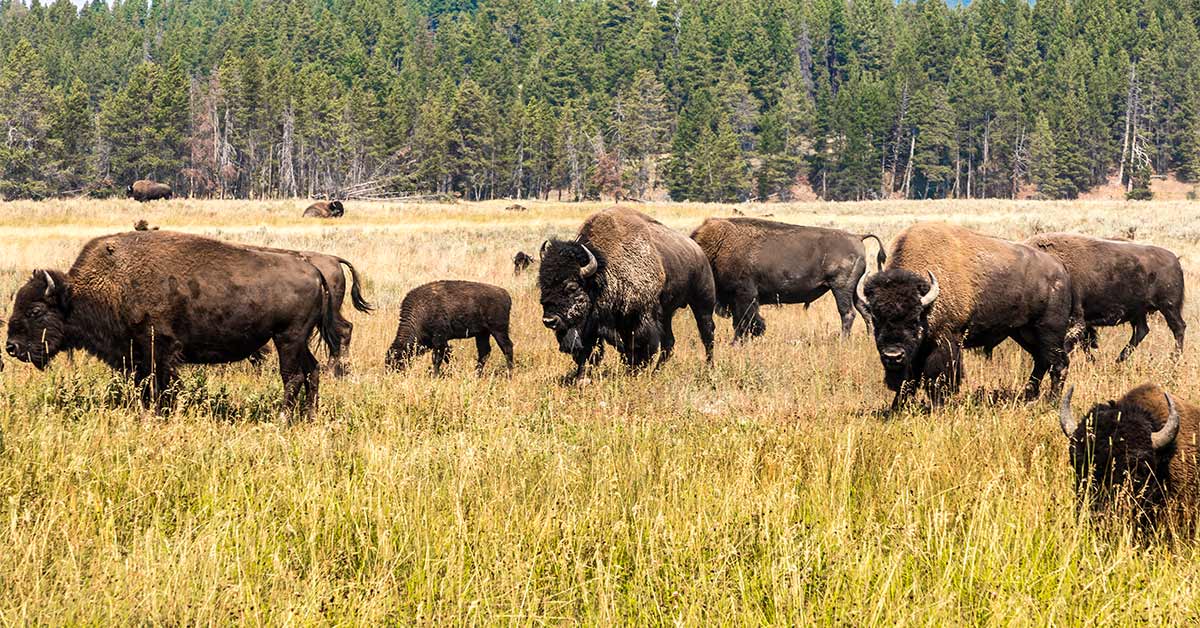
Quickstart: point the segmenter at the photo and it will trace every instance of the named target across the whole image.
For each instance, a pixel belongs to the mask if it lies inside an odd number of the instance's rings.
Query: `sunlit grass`
[[[121,200],[0,204],[0,293],[7,302],[34,267],[67,268],[88,237],[129,228],[135,220],[250,243],[326,251],[347,257],[364,273],[375,316],[346,311],[356,326],[348,379],[323,381],[319,420],[287,428],[273,421],[282,390],[272,364],[185,369],[178,412],[167,418],[142,413],[126,383],[87,356],[59,357],[45,373],[7,360],[0,392],[0,623],[589,623],[922,625],[1003,624],[1185,624],[1200,621],[1200,557],[1195,538],[1140,541],[1126,528],[1099,528],[1077,518],[1065,445],[1052,405],[984,401],[992,392],[1020,390],[1030,366],[1025,355],[1006,344],[991,362],[970,354],[964,393],[942,409],[883,418],[889,399],[872,344],[859,322],[851,339],[840,341],[834,304],[766,309],[767,337],[735,349],[728,319],[719,319],[717,364],[705,368],[690,312],[677,315],[677,355],[661,372],[628,376],[611,354],[586,387],[558,386],[569,365],[540,323],[533,272],[514,277],[510,259],[519,248],[532,253],[550,235],[567,236],[596,205],[527,204],[529,212],[505,212],[506,202],[452,205],[349,205],[340,221],[304,221],[301,201],[175,201],[139,205]],[[890,236],[920,217],[948,220],[1014,239],[1057,228],[1120,236],[1136,225],[1136,238],[1162,244],[1182,255],[1190,284],[1200,255],[1200,203],[1011,203],[983,201],[738,206],[748,214]],[[509,379],[496,353],[483,378],[474,377],[472,342],[459,342],[446,377],[432,378],[427,359],[405,374],[384,373],[383,360],[405,291],[440,277],[494,282],[512,292],[517,368]],[[1077,360],[1070,375],[1079,405],[1115,397],[1141,381],[1154,380],[1195,401],[1200,362],[1192,348],[1177,365],[1169,360],[1170,334],[1155,316],[1151,335],[1127,365],[1112,364],[1128,330],[1105,330],[1098,363]],[[641,208],[683,232],[732,207],[652,204]],[[1184,311],[1189,322],[1200,320],[1194,300]]]

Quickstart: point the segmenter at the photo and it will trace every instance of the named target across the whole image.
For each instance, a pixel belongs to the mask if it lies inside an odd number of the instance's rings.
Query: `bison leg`
[[[672,311],[664,312],[662,323],[661,345],[659,352],[659,358],[655,368],[656,370],[664,365],[671,357],[676,340],[673,331],[673,317],[676,312]]]
[[[1174,337],[1176,343],[1175,352],[1176,358],[1183,354],[1185,335],[1187,326],[1182,317],[1180,306],[1175,306],[1169,309],[1162,310],[1163,316]]]
[[[1139,314],[1131,319],[1132,334],[1127,346],[1123,349],[1118,357],[1117,362],[1122,362],[1128,359],[1128,358],[1149,332],[1148,322],[1145,314]]]
[[[492,336],[499,348],[506,358],[507,368],[510,373],[513,369],[514,364],[513,349],[513,344],[508,334],[507,329],[493,332]]]
[[[475,340],[477,351],[477,364],[476,368],[477,374],[481,376],[483,374],[485,365],[491,351],[490,335],[487,332],[476,335]]]
[[[450,354],[450,348],[448,344],[443,342],[441,345],[435,345],[432,349],[432,355],[433,371],[435,376],[440,376],[442,367],[449,360]]]
[[[297,334],[298,340],[279,335],[275,339],[276,350],[279,357],[280,373],[284,390],[284,408],[280,415],[282,419],[289,422],[298,409],[307,420],[314,417],[319,401],[319,364],[309,349],[306,335]],[[305,395],[301,403],[300,396],[302,389]]]
[[[839,288],[832,291],[841,320],[841,338],[849,338],[856,315],[855,312],[855,306],[857,302],[854,292],[854,288],[847,289]]]
[[[962,356],[961,347],[956,343],[941,343],[931,352],[926,361],[923,373],[926,389],[932,405],[936,407],[944,404],[949,397],[958,391],[963,375]]]
[[[735,299],[733,310],[734,344],[738,344],[748,335],[755,337],[761,336],[765,333],[766,325],[765,321],[759,314],[759,304],[756,293],[739,292]]]
[[[691,308],[706,357],[706,362],[711,363],[713,359],[714,342],[715,332],[715,323],[713,317],[713,308],[711,304],[706,307],[702,304],[691,304]],[[765,330],[765,322],[763,327]]]
[[[1026,385],[1024,395],[1027,402],[1039,398],[1041,381],[1048,371],[1051,377],[1051,394],[1057,396],[1060,392],[1069,363],[1069,359],[1065,351],[1064,334],[1052,331],[1036,330],[1031,332],[1023,331],[1013,335],[1013,339],[1033,358],[1033,368]]]
[[[335,378],[343,378],[348,372],[346,360],[353,332],[353,326],[350,322],[340,318],[335,324],[339,340],[337,347],[337,351],[330,354],[327,364],[327,366]]]

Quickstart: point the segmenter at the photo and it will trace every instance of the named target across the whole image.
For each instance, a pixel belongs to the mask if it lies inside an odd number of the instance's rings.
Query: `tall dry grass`
[[[134,220],[256,244],[320,250],[348,257],[364,272],[377,315],[348,314],[356,327],[349,379],[323,381],[320,419],[288,428],[271,421],[282,390],[272,365],[186,369],[177,412],[166,419],[138,411],[127,384],[87,356],[61,357],[44,373],[8,360],[0,384],[0,623],[795,624],[1184,624],[1200,622],[1200,556],[1195,538],[1138,540],[1128,529],[1095,526],[1075,513],[1066,449],[1052,405],[987,401],[988,392],[1019,390],[1029,370],[1029,359],[1007,344],[991,362],[969,356],[965,392],[943,409],[884,418],[889,401],[874,348],[859,322],[851,339],[840,342],[834,304],[768,309],[766,338],[734,348],[728,319],[719,319],[717,364],[705,368],[689,313],[677,320],[678,354],[660,373],[629,376],[610,358],[586,387],[558,386],[569,365],[543,328],[532,274],[514,278],[509,260],[518,248],[532,252],[549,234],[568,235],[595,206],[535,203],[527,213],[504,213],[503,203],[403,206],[350,204],[342,221],[301,221],[299,202],[176,201],[148,204],[84,201],[0,204],[0,294],[7,300],[35,267],[66,268],[88,237],[128,228]],[[1200,254],[1200,203],[1152,204],[945,202],[741,206],[748,213],[891,236],[915,220],[940,218],[1013,239],[1057,229],[1138,237],[1181,253],[1192,286]],[[406,374],[386,374],[381,366],[404,292],[434,278],[464,278],[499,284],[513,293],[517,372],[507,379],[497,358],[482,379],[473,376],[473,343],[461,343],[447,376],[434,379],[425,363]],[[1170,334],[1156,317],[1151,335],[1127,365],[1112,364],[1128,330],[1106,330],[1098,363],[1075,362],[1071,375],[1079,405],[1116,396],[1146,379],[1164,383],[1181,397],[1200,400],[1195,348],[1178,365],[1169,361]],[[654,204],[643,209],[684,232],[728,207]],[[1184,315],[1200,321],[1194,299]]]

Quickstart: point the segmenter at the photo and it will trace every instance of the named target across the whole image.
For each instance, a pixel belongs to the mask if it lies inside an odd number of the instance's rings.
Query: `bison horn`
[[[588,257],[588,263],[580,268],[580,276],[583,278],[588,278],[595,274],[598,268],[598,263],[595,257],[585,244],[580,247],[584,250]]]
[[[865,293],[865,285],[870,273],[868,272],[864,272],[857,284],[856,289],[856,294],[859,300],[864,306],[868,306],[869,302]]]
[[[1168,416],[1165,424],[1160,430],[1153,432],[1151,437],[1153,449],[1158,450],[1168,446],[1173,443],[1177,435],[1180,425],[1180,418],[1173,399],[1168,393],[1164,393],[1168,407]]]
[[[922,296],[920,302],[922,307],[927,307],[933,303],[938,298],[940,291],[939,285],[935,275],[930,270],[929,274],[931,286],[928,292]]]
[[[1060,410],[1060,426],[1063,432],[1068,438],[1072,438],[1078,426],[1078,424],[1073,415],[1071,409],[1071,399],[1073,394],[1074,386],[1070,386],[1062,398]]]
[[[54,292],[55,287],[55,283],[52,277],[47,270],[42,271],[46,282],[46,286],[44,294],[48,297]]]
[[[550,245],[550,240],[545,240],[542,244],[539,250],[539,256],[544,259],[546,250]]]

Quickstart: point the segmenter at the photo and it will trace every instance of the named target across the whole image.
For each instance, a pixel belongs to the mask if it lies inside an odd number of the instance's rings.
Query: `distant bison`
[[[127,196],[132,198],[139,202],[144,202],[161,199],[168,199],[172,198],[172,190],[169,185],[149,180],[139,180],[126,187]]]
[[[534,258],[523,251],[519,251],[513,258],[514,270],[514,274],[519,274],[525,270],[535,262]]]
[[[290,408],[302,401],[303,412],[310,417],[317,407],[319,378],[316,361],[309,349],[309,339],[317,331],[331,352],[337,344],[331,298],[324,278],[312,264],[292,254],[243,247],[193,235],[162,231],[134,231],[93,239],[86,244],[69,272],[37,270],[16,295],[6,348],[9,354],[42,369],[60,351],[84,349],[115,369],[131,374],[141,387],[153,376],[153,382],[142,391],[147,404],[154,398],[161,404],[170,394],[178,365],[227,363],[246,359],[267,341],[273,339],[279,358],[285,405]]]
[[[505,356],[509,372],[513,367],[513,345],[509,336],[511,297],[504,289],[487,284],[465,281],[435,281],[413,289],[403,299],[397,333],[386,357],[386,366],[399,371],[407,367],[413,358],[427,351],[431,351],[435,375],[449,358],[450,349],[448,341],[454,339],[475,338],[477,352],[477,371],[481,374],[491,350],[490,341],[494,340]]]
[[[841,334],[848,336],[854,323],[856,307],[867,320],[867,311],[855,298],[856,285],[866,270],[864,239],[874,238],[879,246],[877,262],[881,268],[887,259],[878,236],[851,234],[841,230],[795,225],[752,218],[709,218],[690,235],[704,251],[711,264],[715,281],[718,313],[732,316],[736,342],[746,335],[761,336],[767,326],[758,311],[761,304],[809,304],[831,291],[841,318]]]
[[[1096,343],[1094,327],[1118,325],[1129,322],[1133,329],[1132,336],[1117,361],[1126,360],[1149,332],[1147,317],[1150,313],[1161,312],[1174,336],[1177,353],[1182,353],[1186,328],[1182,315],[1184,300],[1184,275],[1178,258],[1174,253],[1159,247],[1118,240],[1108,240],[1067,233],[1051,233],[1033,236],[1025,242],[1059,259],[1070,273],[1075,306],[1073,314],[1075,333],[1068,337],[1068,351],[1078,342],[1088,354]]]
[[[933,403],[940,403],[946,393],[956,391],[962,379],[962,348],[993,347],[1010,337],[1033,356],[1034,366],[1024,393],[1029,400],[1037,397],[1042,379],[1049,370],[1054,392],[1058,392],[1069,361],[1063,345],[1072,307],[1069,273],[1057,259],[1032,247],[978,234],[960,227],[939,223],[917,223],[895,238],[885,271],[865,276],[859,281],[858,298],[867,305],[875,326],[875,339],[889,389],[895,391],[894,410],[924,382]]]
[[[1144,384],[1132,390],[1119,400],[1094,405],[1079,421],[1071,410],[1072,389],[1063,396],[1060,413],[1060,426],[1070,443],[1070,459],[1075,471],[1077,495],[1081,501],[1088,499],[1095,510],[1107,509],[1120,497],[1130,500],[1141,523],[1156,524],[1163,513],[1173,513],[1193,522],[1200,506],[1200,470],[1197,459],[1200,436],[1200,408],[1171,396],[1154,384]]]
[[[343,216],[345,212],[342,201],[318,201],[307,207],[303,215],[304,217],[325,218],[339,218]]]
[[[659,365],[668,360],[676,343],[671,324],[676,309],[691,307],[708,362],[712,360],[714,326],[712,317],[716,297],[711,268],[702,250],[694,241],[637,211],[619,207],[596,212],[585,221],[574,241],[551,240],[543,244],[538,280],[544,325],[555,332],[560,351],[571,355],[577,366],[567,381],[578,379],[601,340],[615,346],[627,365],[635,369],[644,368],[660,348]]]

